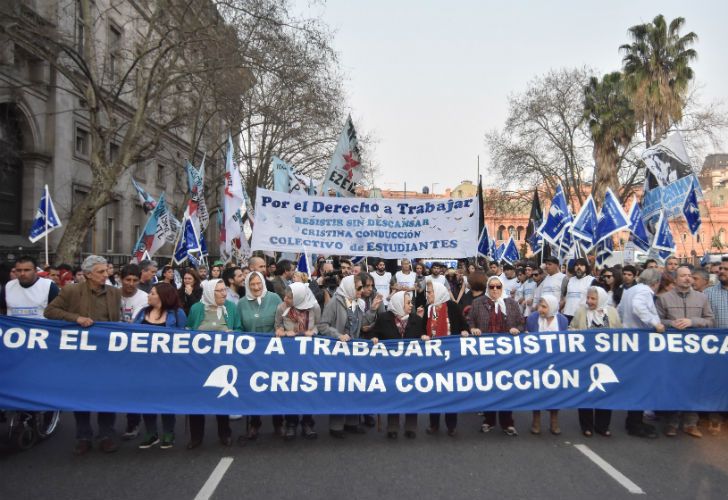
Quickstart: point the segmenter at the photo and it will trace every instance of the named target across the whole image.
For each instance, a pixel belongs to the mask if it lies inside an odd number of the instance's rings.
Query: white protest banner
[[[384,258],[419,257],[467,257],[475,254],[478,241],[478,198],[448,199],[392,199],[303,197],[258,188],[256,199],[256,222],[251,246],[253,250],[269,250],[281,252],[299,252],[305,248],[313,253],[365,256],[376,256]]]

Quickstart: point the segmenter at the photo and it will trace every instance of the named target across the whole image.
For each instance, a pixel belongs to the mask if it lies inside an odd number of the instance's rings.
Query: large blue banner
[[[97,323],[87,330],[62,322],[0,317],[0,408],[124,411],[158,413],[242,414],[460,412],[493,409],[516,410],[589,407],[620,409],[683,410],[728,410],[728,330],[706,329],[661,334],[644,330],[610,330],[447,338],[430,341],[342,342],[326,337],[278,338],[257,334],[185,331],[117,323]]]

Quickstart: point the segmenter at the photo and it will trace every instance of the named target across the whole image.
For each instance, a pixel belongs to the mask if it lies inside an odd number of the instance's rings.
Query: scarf
[[[227,317],[227,310],[224,304],[221,306],[217,305],[215,298],[215,288],[218,283],[222,281],[221,279],[211,279],[202,282],[202,289],[203,291],[201,301],[205,307],[207,309],[216,311],[217,317],[220,320],[223,316]]]
[[[292,297],[293,305],[283,311],[283,316],[288,315],[292,317],[290,314],[292,310],[296,310],[296,312],[304,312],[314,307],[318,302],[307,284],[298,282],[293,282],[289,287]]]
[[[450,335],[450,329],[447,306],[447,303],[450,299],[450,294],[444,285],[436,281],[430,280],[434,294],[434,302],[428,307],[427,334],[433,337],[438,337]]]
[[[541,300],[545,302],[548,306],[547,316],[545,317],[539,315],[538,322],[539,332],[557,331],[559,330],[558,321],[556,317],[558,313],[559,302],[557,298],[549,294],[541,297]]]
[[[355,276],[351,275],[345,277],[341,280],[340,284],[335,293],[336,295],[340,295],[345,301],[347,309],[354,311],[357,306],[365,307],[362,300],[360,304],[356,297]]]
[[[586,315],[587,323],[587,327],[598,327],[605,326],[605,318],[608,321],[606,308],[609,301],[609,296],[605,290],[600,287],[592,286],[587,291],[587,295],[592,292],[596,292],[598,297],[596,309],[589,309],[587,305]]]
[[[488,279],[486,286],[486,294],[491,301],[493,302],[494,306],[494,311],[502,315],[506,315],[506,305],[504,299],[505,289],[505,285],[503,281],[499,276],[493,276]],[[487,287],[492,283],[490,282],[496,282],[501,285],[501,294],[498,299],[494,299],[491,293],[491,289]]]
[[[390,299],[389,310],[393,313],[395,324],[401,337],[403,337],[408,323],[409,316],[404,309],[404,302],[408,292],[400,291],[392,295]]]
[[[259,271],[254,271],[249,273],[245,280],[245,284],[246,298],[249,300],[256,300],[260,306],[261,303],[263,298],[264,298],[268,291],[266,286],[266,282],[264,277]],[[260,278],[262,285],[262,294],[258,297],[254,297],[251,293],[249,284],[251,279],[255,276],[257,276]]]

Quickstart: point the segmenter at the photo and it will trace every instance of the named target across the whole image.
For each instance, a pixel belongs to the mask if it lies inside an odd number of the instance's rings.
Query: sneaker
[[[698,426],[688,426],[683,428],[684,433],[696,438],[702,438],[703,436],[702,432],[696,427]]]
[[[122,435],[121,438],[126,441],[136,439],[139,435],[139,426],[134,426],[132,427],[127,427],[125,431]]]
[[[631,436],[643,438],[654,439],[658,437],[658,435],[654,426],[647,424],[643,424],[632,427],[627,427],[627,433]]]
[[[518,434],[516,428],[512,426],[510,426],[502,430],[508,436],[514,437],[518,436]]]
[[[317,432],[311,426],[307,425],[303,425],[302,428],[302,436],[307,439],[316,439],[318,436]]]
[[[157,434],[148,434],[143,441],[139,444],[138,449],[148,449],[160,443],[160,440]]]
[[[286,426],[284,437],[284,440],[289,441],[294,440],[296,436],[296,427],[292,426]]]
[[[650,410],[647,410],[643,412],[643,418],[646,420],[651,421],[655,421],[659,420],[655,412]]]
[[[480,432],[483,433],[487,433],[491,431],[492,427],[492,426],[486,423],[484,423],[481,425]]]
[[[77,456],[83,455],[92,450],[91,440],[81,439],[77,441],[77,442],[73,450],[73,454]]]
[[[669,425],[665,428],[664,432],[665,436],[669,437],[673,437],[677,436],[677,427]]]
[[[173,433],[165,433],[162,438],[160,446],[160,449],[169,449],[174,447],[174,442],[175,438]]]
[[[243,415],[229,415],[229,420],[234,421],[241,420],[243,417]]]

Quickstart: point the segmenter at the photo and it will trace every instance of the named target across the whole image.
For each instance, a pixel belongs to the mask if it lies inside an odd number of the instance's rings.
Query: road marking
[[[593,451],[586,445],[581,444],[575,444],[574,447],[587,457],[632,494],[646,494],[641,488],[620,472],[605,460]]]
[[[203,486],[195,497],[195,500],[209,500],[233,461],[233,457],[222,457],[219,462]]]

